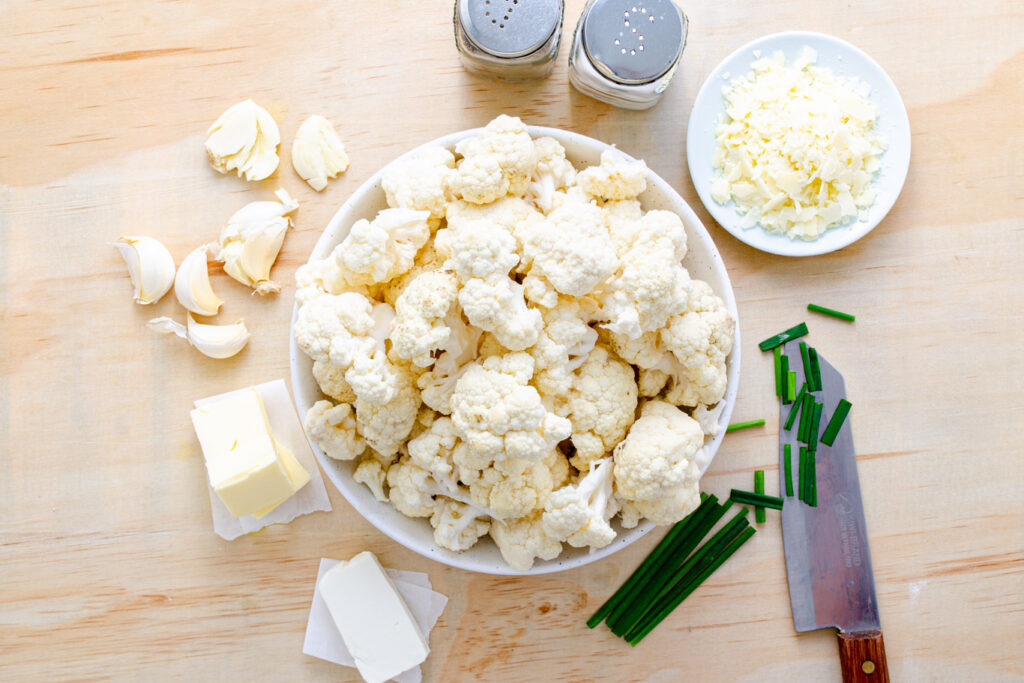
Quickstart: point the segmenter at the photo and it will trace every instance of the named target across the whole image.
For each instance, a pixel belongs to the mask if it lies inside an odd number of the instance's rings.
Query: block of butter
[[[347,562],[340,562],[321,577],[318,587],[336,626],[362,677],[369,683],[381,683],[421,664],[429,654],[429,646],[412,613],[373,553],[361,552]]]
[[[192,421],[202,448],[211,486],[230,512],[237,517],[249,515],[259,519],[292,496],[310,480],[310,475],[289,449],[278,442],[273,436],[260,395],[255,389],[249,388],[191,410]]]

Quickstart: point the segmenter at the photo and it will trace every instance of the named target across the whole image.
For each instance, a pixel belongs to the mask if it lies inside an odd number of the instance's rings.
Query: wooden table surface
[[[449,2],[34,2],[7,0],[0,14],[0,680],[354,680],[354,672],[302,655],[302,639],[318,561],[373,549],[389,567],[423,570],[451,601],[432,636],[425,681],[541,681],[838,680],[833,633],[794,634],[777,516],[637,650],[583,622],[651,548],[660,531],[602,563],[542,578],[473,575],[424,560],[373,529],[329,486],[335,509],[228,543],[212,534],[201,457],[187,416],[193,399],[288,375],[288,326],[293,296],[292,277],[337,206],[374,171],[409,147],[506,113],[606,140],[647,161],[698,210],[724,256],[739,301],[744,372],[734,419],[769,417],[769,426],[729,436],[703,483],[713,493],[750,485],[753,469],[776,470],[771,361],[755,341],[807,318],[815,343],[847,376],[883,624],[894,681],[1024,679],[1024,465],[1022,396],[1024,188],[1024,17],[1016,0],[848,3],[795,0],[686,3],[692,30],[681,69],[658,107],[643,113],[622,111],[581,96],[567,85],[566,54],[581,0],[569,1],[559,64],[548,80],[522,85],[500,84],[467,76],[455,56]],[[688,109],[705,75],[729,52],[757,36],[788,29],[819,30],[847,39],[871,54],[891,74],[906,102],[913,133],[913,156],[906,186],[890,216],[869,236],[839,253],[797,261],[749,249],[713,223],[700,205],[686,170],[684,142]],[[148,317],[180,314],[172,295],[150,308],[133,304],[124,264],[109,243],[123,233],[162,238],[178,261],[198,244],[210,241],[231,211],[285,186],[302,204],[274,272],[287,285],[278,297],[254,299],[217,269],[213,278],[227,318],[244,317],[254,336],[246,352],[217,362],[144,328]],[[211,171],[202,148],[205,129],[227,106],[250,96],[276,115],[284,138],[281,167],[269,180],[252,184]],[[352,157],[351,169],[318,195],[289,168],[290,141],[300,121],[316,112],[334,121]],[[804,312],[811,299],[859,314],[853,326]]]

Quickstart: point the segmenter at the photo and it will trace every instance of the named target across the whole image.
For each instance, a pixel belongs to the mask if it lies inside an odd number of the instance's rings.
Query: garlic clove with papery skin
[[[294,139],[292,149],[292,163],[295,170],[315,191],[322,191],[326,186],[328,181],[346,170],[349,165],[349,159],[342,143],[330,121],[319,115],[313,115],[301,124]]]
[[[243,321],[225,325],[210,325],[197,322],[191,314],[188,314],[187,327],[166,316],[150,320],[147,324],[150,328],[158,332],[175,335],[186,340],[200,352],[209,357],[217,359],[229,358],[240,352],[248,343],[249,333]]]
[[[175,276],[175,266],[172,255],[163,244],[154,238],[139,236],[120,236],[113,245],[118,249],[127,264],[135,301],[141,304],[153,304],[162,298],[172,286]]]
[[[192,251],[182,262],[175,277],[174,286],[175,294],[180,304],[187,309],[200,315],[209,316],[216,315],[223,302],[213,291],[209,276],[207,264],[207,253],[208,245],[203,245]]]
[[[256,293],[263,295],[278,292],[281,286],[270,280],[270,271],[280,251],[287,230],[291,223],[287,215],[298,208],[298,203],[282,188],[275,193],[280,202],[258,201],[247,204],[232,215],[221,232],[219,242],[210,245],[213,251],[215,260],[224,262],[224,271],[235,280],[254,289]]]

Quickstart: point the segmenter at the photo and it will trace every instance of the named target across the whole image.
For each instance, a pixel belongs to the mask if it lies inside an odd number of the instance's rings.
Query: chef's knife
[[[808,506],[796,496],[787,499],[782,510],[782,527],[790,597],[795,628],[798,632],[837,627],[840,663],[844,682],[884,683],[889,680],[860,490],[851,427],[852,412],[847,418],[832,446],[819,443],[816,451],[817,507]],[[845,397],[845,385],[841,374],[819,354],[822,391],[814,393],[817,401],[824,402],[820,435],[840,399]],[[784,444],[790,443],[794,491],[798,491],[798,456],[797,427],[787,432],[783,425],[791,407],[787,404],[780,412],[780,461],[784,461]],[[785,350],[790,359],[800,359],[799,340],[787,343]],[[790,363],[798,378],[797,387],[804,380],[802,363]]]

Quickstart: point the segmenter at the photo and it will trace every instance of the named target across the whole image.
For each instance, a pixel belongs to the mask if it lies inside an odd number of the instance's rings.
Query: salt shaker
[[[520,80],[543,78],[550,74],[559,48],[564,10],[564,0],[456,0],[453,17],[456,44],[463,65],[467,71],[478,75],[509,80]]]
[[[569,79],[575,88],[588,96],[619,107],[638,110],[653,107],[671,81],[685,46],[688,30],[688,18],[671,0],[589,0],[577,24],[569,59]]]

